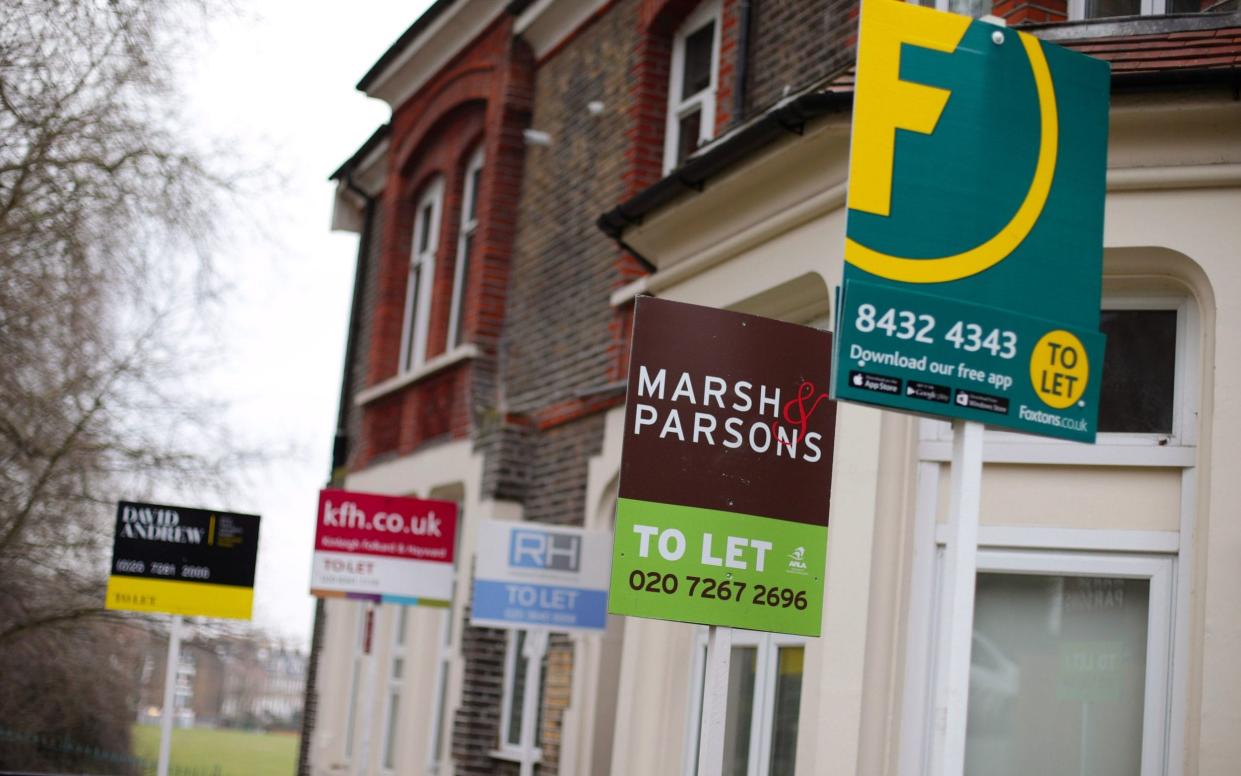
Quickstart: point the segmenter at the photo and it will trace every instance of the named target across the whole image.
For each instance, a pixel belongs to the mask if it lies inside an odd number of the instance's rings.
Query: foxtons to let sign
[[[1109,85],[1108,64],[1041,41],[1029,34],[893,0],[864,0],[861,7],[843,279],[836,308],[833,397],[928,415],[962,418],[1033,433],[1089,442],[1095,439],[1104,338],[1098,331],[1100,301]]]

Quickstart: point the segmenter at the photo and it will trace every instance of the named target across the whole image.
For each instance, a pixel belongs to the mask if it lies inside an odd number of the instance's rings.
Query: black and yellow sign
[[[251,616],[260,516],[132,502],[118,503],[112,562],[107,589],[106,608],[110,609],[249,620]]]

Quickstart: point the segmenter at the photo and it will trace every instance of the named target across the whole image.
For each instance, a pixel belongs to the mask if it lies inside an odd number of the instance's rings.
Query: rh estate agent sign
[[[540,628],[560,632],[574,631],[601,632],[606,628],[608,577],[611,536],[609,532],[522,522],[484,520],[479,523],[478,551],[471,610],[471,623],[476,626],[515,629]]]
[[[918,413],[973,420],[1032,433],[1090,442],[1095,439],[1104,339],[1098,331],[1109,92],[1108,64],[1040,41],[1028,34],[893,0],[867,0],[861,14],[843,284],[837,306],[834,397]]]
[[[320,597],[344,597],[388,603],[442,605],[451,600],[457,516],[457,505],[452,502],[349,492],[341,490],[327,489],[320,492],[318,516],[310,593]]]
[[[823,331],[742,314],[645,297],[636,302],[609,603],[612,613],[814,636],[820,633],[836,405],[827,398],[831,335]]]
[[[119,502],[117,511],[112,562],[107,588],[106,609],[247,620],[251,618],[260,516],[143,503]]]

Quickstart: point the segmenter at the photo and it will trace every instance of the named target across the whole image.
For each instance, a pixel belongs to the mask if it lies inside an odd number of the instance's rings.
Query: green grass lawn
[[[295,772],[298,736],[290,733],[254,733],[231,730],[196,729],[173,729],[169,776],[291,776]],[[134,754],[149,761],[153,773],[159,750],[159,727],[155,725],[135,725],[133,729]]]

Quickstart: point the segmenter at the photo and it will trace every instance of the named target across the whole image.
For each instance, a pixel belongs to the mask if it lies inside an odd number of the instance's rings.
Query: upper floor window
[[[727,776],[781,776],[794,773],[806,637],[735,629],[730,653],[723,773]],[[698,736],[701,720],[706,646],[705,629],[700,629],[695,656],[691,705],[691,729],[684,771],[689,776],[697,773]]]
[[[443,194],[442,180],[437,179],[427,186],[416,207],[403,321],[400,369],[405,372],[416,368],[425,361],[426,355],[436,249],[438,245],[439,225]]]
[[[481,145],[470,157],[465,170],[460,226],[456,249],[453,287],[448,332],[448,348],[464,344],[464,315],[465,293],[469,275],[470,259],[478,226],[478,199],[483,163],[483,152]]]
[[[703,3],[689,16],[677,31],[673,40],[664,161],[665,172],[674,168],[712,136],[715,118],[715,104],[720,42],[720,5],[718,1]]]
[[[1174,14],[1179,13],[1195,13],[1201,11],[1203,7],[1202,0],[1069,0],[1069,19],[1090,19],[1128,16]]]

